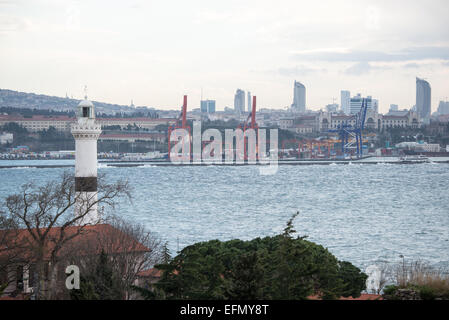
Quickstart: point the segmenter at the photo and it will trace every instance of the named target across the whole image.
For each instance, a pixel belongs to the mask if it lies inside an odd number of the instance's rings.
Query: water
[[[105,173],[108,180],[113,181],[127,176],[133,189],[133,204],[122,203],[117,210],[119,214],[143,223],[169,244],[172,253],[176,253],[179,240],[179,249],[196,242],[214,239],[227,240],[237,238],[245,240],[281,233],[292,213],[301,211],[294,224],[299,235],[307,235],[310,240],[326,247],[341,260],[347,260],[363,268],[379,259],[398,261],[401,254],[408,259],[424,259],[432,263],[449,265],[449,199],[448,194],[449,164],[385,165],[363,165],[352,163],[352,165],[340,165],[280,166],[277,174],[270,176],[259,175],[259,169],[255,166],[222,167],[218,166],[196,167],[158,167],[149,165],[142,167],[108,167],[104,164],[99,165],[99,172]],[[73,170],[73,168],[29,168],[25,166],[12,169],[0,169],[0,199],[19,191],[22,184],[29,182],[40,184],[56,178],[65,170]],[[39,164],[57,164],[52,161],[40,161]]]

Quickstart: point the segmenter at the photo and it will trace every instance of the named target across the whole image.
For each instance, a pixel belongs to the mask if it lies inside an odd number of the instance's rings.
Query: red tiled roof
[[[103,248],[107,254],[126,252],[148,252],[150,249],[109,224],[99,224],[81,227],[77,226],[72,226],[65,228],[64,233],[66,238],[74,235],[78,232],[82,232],[66,243],[59,253],[59,255],[67,254],[71,250],[76,250],[81,255],[85,254],[100,253]],[[24,260],[33,259],[33,246],[35,243],[30,232],[26,229],[20,229],[13,233],[15,239],[12,240],[26,248],[18,253],[18,257]],[[52,227],[47,236],[47,241],[44,254],[44,259],[49,259],[52,251],[55,247],[55,242],[62,231],[60,227]],[[1,254],[5,256],[13,252],[4,250]],[[33,234],[37,235],[37,229],[30,229]],[[107,242],[107,246],[101,246],[102,240]],[[44,232],[45,228],[40,228],[39,231]],[[1,229],[0,232],[8,232]],[[86,250],[83,254],[82,250]]]
[[[38,115],[34,115],[31,117],[24,117],[20,115],[0,115],[0,121],[75,121],[75,117],[63,116],[50,116]]]
[[[313,128],[313,126],[309,125],[298,124],[293,127],[297,128]]]
[[[383,300],[383,298],[381,295],[375,294],[361,294],[361,296],[357,298],[349,297],[342,297],[338,300]]]
[[[339,120],[344,119],[342,120],[347,120],[351,118],[351,116],[343,115],[335,115],[337,116],[332,116],[332,120]]]
[[[154,268],[150,268],[150,269],[143,270],[138,273],[137,275],[140,277],[149,277],[160,278],[162,275],[162,271],[158,269]],[[173,273],[173,274],[177,275],[179,274],[178,270],[174,270]]]
[[[356,298],[350,297],[341,297],[337,300],[351,300],[349,301],[356,300],[383,300],[383,298],[381,295],[373,294],[361,294],[360,297]],[[321,300],[321,299],[318,295],[314,295],[307,298],[310,300]]]
[[[316,118],[316,116],[301,116],[296,119],[300,120],[315,120]]]
[[[101,122],[104,121],[115,121],[120,122],[118,121],[134,122],[132,121],[139,122],[171,122],[177,120],[173,118],[150,118],[140,117],[138,118],[97,118],[97,120]]]
[[[34,115],[31,117],[25,117],[21,115],[0,115],[0,121],[75,121],[76,119],[75,117],[63,116],[56,116]],[[140,117],[138,118],[96,118],[100,122],[104,121],[131,122],[172,122],[177,119],[171,118],[152,118]]]
[[[149,269],[143,270],[138,273],[137,275],[140,277],[149,277],[160,278],[162,274],[161,270],[155,268],[151,268]]]
[[[390,119],[394,120],[399,119],[407,120],[408,118],[407,116],[403,116],[389,115],[385,115],[381,118],[386,119]]]
[[[158,137],[162,138],[166,137],[166,135],[158,133],[134,133],[128,134],[129,133],[120,134],[122,133],[107,134],[103,134],[103,132],[100,136],[100,138],[151,138]]]
[[[10,300],[25,300],[25,298],[21,295],[19,295],[15,297],[7,296],[0,297],[0,300],[5,300],[3,301]]]

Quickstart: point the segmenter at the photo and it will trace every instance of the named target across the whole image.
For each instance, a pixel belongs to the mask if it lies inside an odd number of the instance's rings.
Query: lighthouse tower
[[[101,133],[101,125],[95,122],[95,116],[94,107],[91,101],[87,100],[87,94],[84,100],[79,103],[77,114],[77,121],[71,126],[71,132],[75,139],[75,188],[76,194],[75,215],[82,215],[88,211],[80,223],[97,223],[100,218],[98,212],[96,203],[97,199],[97,141]]]

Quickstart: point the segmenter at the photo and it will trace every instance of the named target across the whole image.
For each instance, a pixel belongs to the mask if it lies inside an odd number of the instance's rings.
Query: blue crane
[[[338,132],[341,143],[341,149],[343,156],[351,149],[356,149],[356,154],[358,158],[362,158],[362,132],[364,128],[365,121],[368,103],[368,99],[362,99],[362,103],[360,111],[344,121],[343,123],[338,125],[337,129],[329,130],[329,132]]]

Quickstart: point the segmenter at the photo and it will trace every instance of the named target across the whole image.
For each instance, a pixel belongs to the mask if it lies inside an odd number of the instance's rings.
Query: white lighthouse
[[[97,200],[97,141],[101,133],[101,125],[95,122],[95,116],[94,107],[91,101],[87,100],[87,95],[85,99],[78,104],[77,121],[71,126],[71,132],[75,139],[75,188],[77,200],[75,206],[75,214],[78,215],[84,214],[88,209],[88,213],[79,223],[96,223],[100,220],[96,204],[94,204]]]

